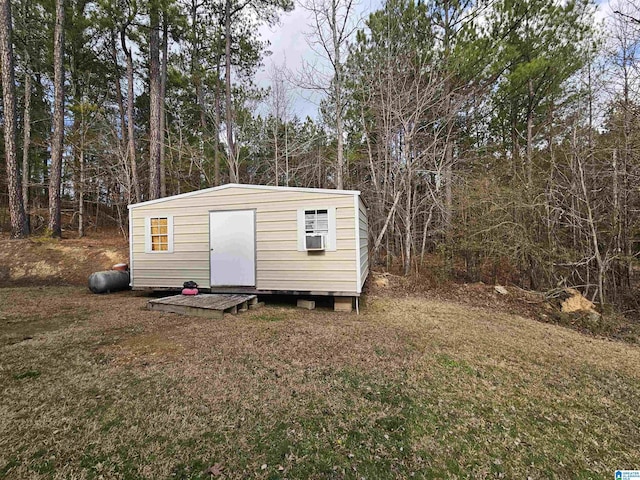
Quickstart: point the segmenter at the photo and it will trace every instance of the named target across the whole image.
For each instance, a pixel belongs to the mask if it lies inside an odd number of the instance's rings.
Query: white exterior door
[[[236,210],[228,211],[210,212],[210,266],[211,286],[255,286],[255,210]]]

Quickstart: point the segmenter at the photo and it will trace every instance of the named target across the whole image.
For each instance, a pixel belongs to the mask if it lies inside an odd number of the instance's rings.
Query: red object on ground
[[[186,288],[182,290],[182,295],[196,295],[199,293],[197,288],[190,289]]]
[[[113,265],[112,270],[124,271],[128,271],[128,265],[125,263],[121,263]]]

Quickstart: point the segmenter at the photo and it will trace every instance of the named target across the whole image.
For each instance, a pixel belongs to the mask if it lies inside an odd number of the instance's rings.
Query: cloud
[[[295,75],[301,69],[303,62],[314,61],[315,53],[311,50],[307,42],[307,33],[310,29],[308,12],[298,6],[294,11],[282,15],[278,24],[274,26],[263,25],[260,29],[261,38],[270,42],[269,50],[273,53],[265,59],[265,66],[259,70],[256,76],[256,82],[260,87],[267,88],[270,84],[269,71],[272,66],[284,67]],[[304,119],[307,115],[313,118],[317,117],[317,103],[318,99],[312,100],[308,93],[292,85],[293,95],[292,113]]]
[[[304,63],[317,63],[319,67],[328,66],[328,62],[324,59],[320,58],[309,45],[307,37],[312,30],[312,18],[310,12],[297,5],[293,11],[282,15],[278,24],[271,27],[264,24],[260,29],[260,34],[263,40],[269,40],[271,55],[265,59],[265,66],[256,74],[256,83],[261,87],[266,88],[270,86],[269,69],[272,65],[279,66],[284,66],[294,75],[300,72]],[[307,116],[318,118],[318,106],[322,98],[320,94],[292,86],[293,100],[292,113],[303,119]],[[364,18],[371,12],[381,7],[383,0],[365,0],[356,6],[354,14],[357,18]]]

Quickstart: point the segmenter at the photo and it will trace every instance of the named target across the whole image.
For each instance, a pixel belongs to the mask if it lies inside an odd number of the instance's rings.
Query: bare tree
[[[230,182],[240,182],[239,163],[240,153],[237,149],[236,140],[234,136],[234,114],[231,83],[231,72],[233,60],[232,55],[232,45],[234,38],[234,23],[242,28],[242,23],[247,20],[241,16],[248,10],[249,15],[261,22],[272,24],[276,22],[278,18],[279,10],[289,11],[293,6],[292,0],[224,0],[223,14],[225,55],[225,125],[228,151],[227,158],[229,168]]]
[[[632,269],[633,215],[630,215],[635,188],[632,188],[634,167],[638,164],[637,141],[637,105],[640,100],[640,74],[638,68],[638,53],[640,45],[640,6],[635,2],[628,0],[618,0],[613,6],[614,14],[610,20],[608,56],[612,69],[610,81],[605,86],[609,86],[609,94],[613,98],[615,107],[618,112],[612,126],[620,138],[613,152],[613,186],[616,191],[613,204],[614,226],[616,248],[623,257],[625,276],[624,282],[629,285]]]
[[[335,186],[339,189],[344,189],[344,120],[346,99],[345,90],[345,64],[349,40],[359,26],[359,19],[356,20],[354,11],[357,4],[354,0],[305,0],[300,4],[312,14],[312,30],[308,36],[308,42],[315,52],[329,64],[328,70],[317,64],[307,64],[303,66],[301,85],[307,89],[323,91],[330,100],[334,122],[337,148],[336,153]]]
[[[291,105],[291,96],[288,87],[284,67],[272,65],[269,72],[271,83],[268,102],[269,112],[273,120],[271,135],[273,140],[274,160],[275,186],[279,185],[280,179],[280,172],[284,169],[284,185],[289,185],[289,148],[288,127]],[[284,131],[284,145],[280,145],[280,134],[281,126]],[[284,154],[284,167],[280,163],[280,158]]]
[[[49,222],[48,226],[51,236],[60,237],[62,233],[61,224],[61,189],[64,131],[64,25],[65,21],[64,0],[56,0],[55,5],[54,52],[54,97],[53,130],[51,140],[51,167],[49,181]]]

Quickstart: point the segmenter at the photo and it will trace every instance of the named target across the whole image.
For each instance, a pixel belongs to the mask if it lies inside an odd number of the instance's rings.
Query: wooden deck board
[[[200,294],[195,296],[177,295],[149,300],[148,305],[148,309],[152,310],[213,318],[222,318],[225,311],[229,311],[229,313],[236,313],[239,306],[251,302],[257,301],[256,295],[236,294]]]

